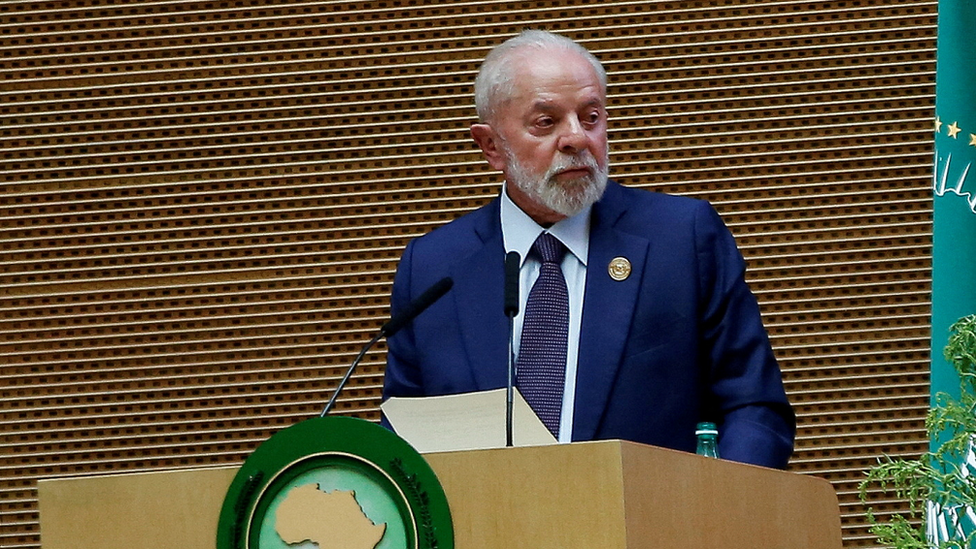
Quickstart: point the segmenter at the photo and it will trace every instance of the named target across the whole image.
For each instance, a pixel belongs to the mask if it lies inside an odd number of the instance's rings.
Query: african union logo
[[[307,420],[280,432],[261,445],[245,462],[228,490],[218,524],[217,549],[453,549],[453,528],[446,497],[436,477],[424,459],[400,437],[381,427],[358,419],[342,417],[327,417]]]
[[[935,168],[933,174],[933,192],[938,198],[952,194],[960,197],[967,205],[971,212],[976,213],[976,170],[973,165],[976,155],[976,133],[967,132],[955,121],[947,125],[937,116],[935,124],[936,135],[935,146]],[[968,134],[968,140],[959,138]]]

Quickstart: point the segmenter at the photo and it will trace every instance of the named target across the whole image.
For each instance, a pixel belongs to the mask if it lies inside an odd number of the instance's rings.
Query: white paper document
[[[383,412],[395,431],[419,452],[435,452],[505,447],[506,443],[506,388],[496,390],[432,397],[391,397],[381,405]],[[523,446],[555,444],[556,440],[516,389],[513,404],[513,442],[515,446]]]

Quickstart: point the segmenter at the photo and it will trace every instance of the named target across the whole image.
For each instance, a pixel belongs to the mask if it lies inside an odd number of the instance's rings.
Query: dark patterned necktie
[[[527,300],[517,363],[517,386],[527,402],[554,436],[558,435],[564,388],[567,350],[569,311],[567,286],[560,265],[567,249],[557,238],[548,233],[542,233],[535,242],[530,252],[542,261],[539,277],[532,287]]]

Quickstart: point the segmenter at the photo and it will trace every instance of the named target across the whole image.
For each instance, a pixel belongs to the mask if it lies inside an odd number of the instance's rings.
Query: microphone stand
[[[384,331],[380,331],[364,346],[349,368],[333,393],[329,401],[320,414],[320,417],[325,417],[332,408],[338,396],[350,378],[353,372],[370,348],[377,343],[380,339],[386,335]]]
[[[329,400],[319,417],[325,417],[333,406],[339,394],[346,384],[357,366],[370,348],[382,338],[391,336],[403,327],[440,298],[453,287],[453,280],[446,276],[431,286],[415,300],[411,302],[399,313],[384,324],[376,335],[364,346],[347,371]]]
[[[519,310],[519,272],[521,259],[518,253],[513,251],[506,254],[505,271],[505,313],[508,318],[509,331],[508,354],[508,373],[506,399],[506,447],[514,447],[513,434],[514,419],[513,414],[515,375],[516,362],[514,352],[514,341],[515,333],[514,320]]]
[[[514,345],[514,316],[509,316],[508,323],[509,321],[509,353],[508,376],[506,399],[506,447],[513,447],[513,426],[514,420],[513,416],[514,394],[514,372],[515,368]]]

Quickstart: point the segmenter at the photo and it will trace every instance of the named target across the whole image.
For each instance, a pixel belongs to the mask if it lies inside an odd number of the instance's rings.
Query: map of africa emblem
[[[256,449],[237,473],[226,495],[218,523],[217,549],[453,549],[453,526],[446,496],[434,473],[422,456],[397,435],[373,423],[349,417],[320,417],[301,422],[275,434]]]

